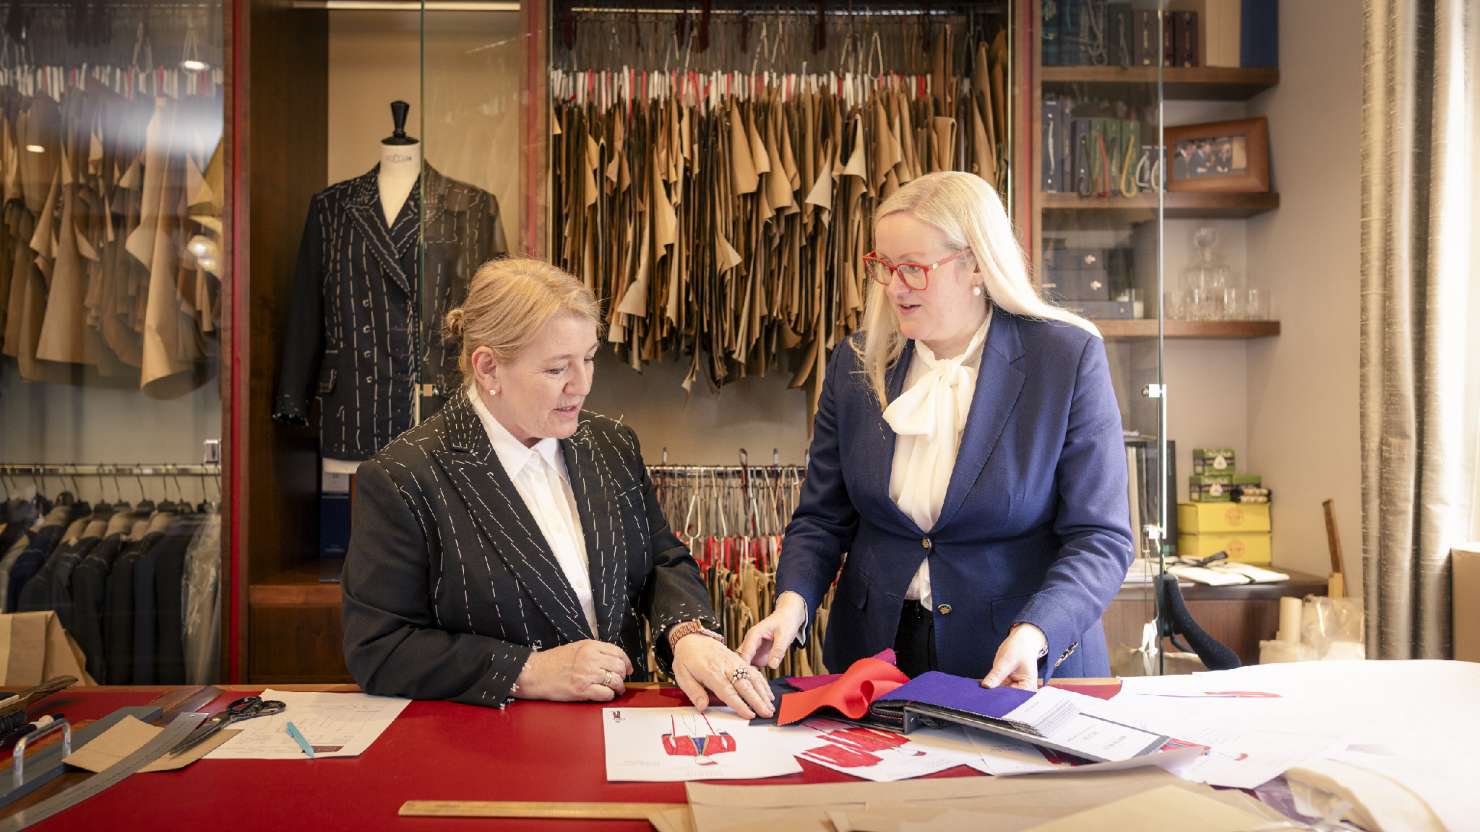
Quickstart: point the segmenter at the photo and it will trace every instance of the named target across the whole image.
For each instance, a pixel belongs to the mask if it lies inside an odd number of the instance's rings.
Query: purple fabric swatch
[[[879,698],[876,702],[897,701],[933,705],[972,714],[1001,719],[1033,696],[1032,692],[1013,687],[981,688],[979,679],[955,676],[936,671],[930,671],[916,677],[909,682]]]

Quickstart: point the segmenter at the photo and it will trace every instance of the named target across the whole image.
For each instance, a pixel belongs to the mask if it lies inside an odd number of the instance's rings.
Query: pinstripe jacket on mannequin
[[[351,540],[342,581],[344,641],[347,664],[356,681],[369,693],[502,705],[532,650],[593,638],[616,644],[626,652],[641,679],[645,676],[647,644],[642,621],[649,623],[661,667],[672,661],[664,634],[674,623],[697,618],[717,628],[698,569],[687,548],[674,536],[657,504],[633,431],[604,417],[583,411],[577,432],[560,442],[585,540],[599,632],[592,633],[575,593],[500,462],[478,416],[466,395],[453,395],[438,414],[395,440],[359,469]]]
[[[311,398],[318,395],[321,454],[334,459],[365,460],[413,424],[413,397],[419,384],[435,384],[439,394],[457,386],[456,351],[445,349],[439,329],[447,311],[463,300],[471,274],[487,260],[508,253],[496,200],[490,193],[446,177],[427,165],[394,222],[386,224],[377,186],[378,166],[366,174],[329,187],[312,198],[299,255],[283,350],[280,356],[273,417],[281,422],[308,425]],[[417,243],[424,238],[424,258]]]

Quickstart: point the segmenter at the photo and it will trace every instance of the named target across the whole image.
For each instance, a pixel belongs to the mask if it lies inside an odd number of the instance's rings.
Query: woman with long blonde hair
[[[806,637],[807,622],[836,578],[823,655],[833,671],[892,646],[906,674],[938,670],[1031,689],[1053,676],[1107,676],[1109,660],[1099,619],[1133,559],[1121,421],[1102,340],[1092,323],[1043,300],[1033,286],[1007,214],[993,188],[972,173],[942,172],[915,179],[883,202],[875,218],[876,250],[863,258],[871,283],[863,329],[833,353],[821,395],[802,499],[786,531],[778,570],[776,611],[749,631],[739,653],[754,664],[776,666],[789,645]]]

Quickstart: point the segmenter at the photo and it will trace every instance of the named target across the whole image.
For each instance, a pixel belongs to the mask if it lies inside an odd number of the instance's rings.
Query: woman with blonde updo
[[[774,713],[771,689],[720,637],[696,564],[660,513],[633,430],[580,408],[591,387],[600,326],[598,304],[584,284],[546,262],[511,258],[485,264],[473,278],[465,305],[447,315],[448,336],[461,343],[460,366],[467,385],[438,414],[402,435],[359,468],[350,548],[343,575],[344,645],[348,666],[360,686],[369,693],[497,705],[513,698],[609,701],[624,691],[624,680],[646,678],[644,620],[650,625],[658,659],[699,709],[716,697],[746,718]]]

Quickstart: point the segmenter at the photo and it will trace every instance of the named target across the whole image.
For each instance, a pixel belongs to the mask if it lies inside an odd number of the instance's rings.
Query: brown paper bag
[[[46,680],[60,676],[75,676],[80,686],[97,684],[84,670],[85,658],[80,648],[65,630],[54,611],[0,614],[0,688],[11,690],[37,686]]]

